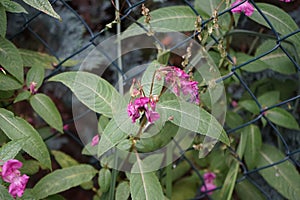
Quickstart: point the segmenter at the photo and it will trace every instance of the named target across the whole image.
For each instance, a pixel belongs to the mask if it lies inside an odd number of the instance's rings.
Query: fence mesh
[[[97,45],[100,38],[106,37],[107,32],[113,31],[105,27],[105,23],[110,22],[106,15],[114,16],[115,10],[111,9],[110,2],[101,2],[103,10],[97,10],[91,11],[90,15],[82,11],[86,8],[92,9],[93,5],[87,8],[83,6],[95,1],[76,1],[71,5],[70,1],[59,0],[55,0],[51,2],[54,7],[63,18],[63,22],[57,22],[57,20],[51,18],[40,12],[37,12],[30,16],[26,15],[18,16],[18,24],[20,25],[15,27],[11,20],[8,25],[10,39],[19,44],[27,41],[22,41],[22,34],[34,39],[40,51],[44,51],[56,57],[59,61],[54,68],[45,78],[45,80],[68,69],[63,67],[64,63],[71,59],[76,59],[84,57],[86,55],[85,51]],[[263,187],[264,183],[259,177],[258,172],[265,169],[278,165],[289,160],[299,169],[300,165],[299,159],[300,155],[299,141],[292,141],[287,138],[282,130],[272,123],[264,113],[277,107],[294,107],[293,115],[296,115],[299,110],[299,101],[300,97],[299,93],[293,97],[268,107],[260,104],[256,95],[251,89],[251,82],[245,73],[240,73],[239,70],[279,49],[284,53],[296,69],[295,78],[300,71],[300,66],[299,61],[295,60],[289,53],[283,44],[290,38],[300,33],[300,29],[285,35],[280,35],[268,18],[256,5],[255,1],[249,0],[255,7],[266,22],[271,28],[267,35],[275,41],[273,48],[244,62],[232,67],[231,72],[223,76],[216,82],[221,82],[231,78],[238,80],[244,92],[245,90],[255,102],[260,109],[259,114],[243,124],[231,129],[225,131],[230,135],[252,124],[257,124],[262,118],[268,123],[268,133],[274,135],[281,143],[285,153],[285,158],[268,165],[250,170],[248,170],[243,160],[239,159],[234,149],[231,149],[232,153],[239,162],[243,175],[237,181],[237,183],[247,180],[257,187],[267,199],[275,199],[270,189]],[[140,15],[141,4],[151,2],[146,0],[133,2],[127,0],[121,2],[120,19],[122,23],[137,23],[136,19]],[[61,49],[64,44],[57,41],[51,42],[47,36],[47,33],[52,35],[59,41],[58,33],[66,36],[73,33],[70,31],[78,31],[81,33],[79,38],[74,37],[69,39],[66,45],[72,45],[72,41],[76,41],[77,46],[73,46],[67,50]],[[193,2],[187,1],[178,2],[172,1],[170,5],[180,4],[189,6],[196,16],[201,16],[193,6]],[[41,17],[46,23],[39,26],[50,30],[45,34],[39,34],[42,32],[37,29],[36,23],[40,23]],[[83,145],[77,135],[69,131],[65,131],[69,136],[80,145]],[[52,24],[58,24],[64,28],[60,32],[55,32],[55,30],[51,30]],[[182,159],[187,161],[193,170],[199,172],[192,162],[183,154]],[[112,66],[119,72],[124,75],[124,72],[115,61]],[[210,198],[207,195],[199,192],[195,199]],[[92,15],[98,12],[101,25],[97,23]],[[226,13],[231,11],[228,9],[217,14],[220,19]],[[219,45],[220,40],[213,34],[209,36]],[[205,27],[206,24],[213,20],[212,18],[202,22],[201,27]],[[234,57],[227,53],[227,59],[234,63]],[[70,119],[64,123],[69,124],[77,119]],[[64,19],[64,13],[68,13],[69,16]],[[199,179],[203,180],[202,176],[198,173]],[[147,31],[147,27],[140,27],[143,29]],[[197,37],[197,32],[191,37]],[[166,2],[162,1],[161,6]],[[77,11],[73,8],[77,6]],[[100,20],[101,15],[104,19]],[[215,189],[219,190],[222,186]],[[99,12],[105,12],[100,15]]]

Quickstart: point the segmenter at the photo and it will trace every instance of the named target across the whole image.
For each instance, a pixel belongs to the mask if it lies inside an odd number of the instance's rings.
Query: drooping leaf
[[[19,152],[23,147],[25,143],[28,138],[29,137],[25,137],[23,138],[11,141],[4,145],[2,147],[0,150],[0,160],[4,162],[10,159],[13,159]]]
[[[53,56],[51,56],[45,53],[38,52],[25,49],[19,49],[19,52],[21,56],[23,61],[23,65],[29,67],[33,66],[40,67],[46,69],[52,69],[58,64],[58,60]],[[69,60],[64,63],[63,64],[64,67],[68,67],[73,66],[77,64],[77,61],[71,60]]]
[[[1,72],[0,73],[0,90],[5,91],[9,91],[18,89],[22,87],[22,84],[13,77],[8,74],[6,74],[6,75]]]
[[[37,199],[42,199],[49,196],[60,192],[65,191],[71,188],[79,185],[85,182],[89,181],[93,178],[97,171],[91,166],[86,164],[80,164],[82,165],[72,166],[67,168],[61,169],[56,170],[49,174],[45,176],[33,187],[33,191],[32,191],[34,195]]]
[[[23,0],[25,3],[37,9],[38,10],[43,12],[50,16],[51,16],[57,19],[61,20],[61,18],[53,9],[49,1],[30,0]]]
[[[294,118],[292,114],[291,114],[287,111],[281,108],[280,108],[277,107],[270,110],[266,111],[266,117],[272,122],[280,126],[291,129],[299,130],[299,125],[295,118]]]
[[[26,78],[26,84],[29,89],[31,83],[33,82],[37,83],[36,84],[35,88],[37,89],[42,85],[45,73],[45,69],[39,66],[32,66],[27,73]]]
[[[171,7],[166,7],[155,10],[150,12],[151,16],[150,24],[151,24],[152,31],[157,32],[164,32],[185,31],[191,31],[195,29],[195,28],[194,24],[196,20],[196,16],[194,12],[187,6],[169,6]],[[146,34],[147,32],[136,24],[132,24],[131,26],[122,33],[122,38],[125,38],[133,36],[142,34]],[[149,27],[148,26],[144,21],[145,17],[141,17],[137,22],[141,24],[145,27]]]
[[[259,151],[261,147],[262,143],[262,137],[259,128],[255,125],[251,124],[242,130],[243,134],[247,134],[246,148],[245,149],[244,156],[248,169],[252,169],[256,167]]]
[[[292,19],[290,15],[280,8],[276,6],[270,4],[262,3],[258,3],[256,4],[270,22],[274,28],[277,32],[283,35],[286,35],[298,30],[298,27],[294,20]],[[256,22],[269,28],[270,28],[269,24],[266,21],[256,9],[253,14],[249,17]],[[294,36],[289,39],[291,39],[296,43],[300,44],[300,38],[299,34],[295,34]]]
[[[0,65],[12,75],[19,81],[22,83],[23,81],[23,64],[22,59],[18,51],[18,50],[13,43],[1,36],[0,37]]]
[[[111,182],[112,176],[110,170],[106,168],[101,168],[99,172],[98,181],[99,186],[101,191],[105,193],[106,192],[109,190]]]
[[[14,199],[9,193],[7,188],[6,188],[2,185],[0,185],[0,199],[7,200],[14,200]]]
[[[25,142],[23,149],[26,152],[31,156],[36,159],[44,166],[50,169],[51,169],[51,165],[50,156],[47,148],[41,137],[37,131],[26,121],[24,119],[17,117],[15,117],[13,113],[5,109],[1,108],[0,109],[0,127],[3,131],[11,140],[15,140],[20,139],[25,137],[29,137],[28,138]]]
[[[62,83],[70,89],[78,99],[80,101],[89,108],[94,111],[110,118],[113,116],[113,110],[116,105],[122,103],[123,98],[121,96],[115,89],[114,87],[105,80],[98,76],[94,74],[86,72],[79,71],[77,72],[65,72],[57,75],[49,79],[49,81],[54,81]]]
[[[119,183],[116,189],[116,200],[121,200],[128,199],[128,198],[130,194],[130,187],[129,182],[125,181],[124,181],[120,183]]]
[[[77,165],[79,164],[78,161],[73,158],[65,153],[60,151],[52,150],[51,152],[55,159],[59,164],[62,168],[65,168]]]
[[[157,104],[157,111],[162,115],[164,114],[167,118],[171,117],[173,119],[169,121],[178,126],[194,132],[214,138],[228,145],[230,144],[229,138],[223,128],[217,120],[213,116],[203,109],[196,105],[191,103],[185,102],[179,102],[176,100],[170,100],[172,101],[167,101]]]
[[[293,164],[288,160],[284,162],[265,169],[260,170],[259,172],[268,183],[271,186],[287,199],[297,199],[300,195],[300,177],[299,173]],[[270,145],[264,144],[261,149],[259,156],[258,163],[258,167],[262,167],[264,166],[271,165],[276,162],[284,159],[285,155],[275,147]]]
[[[53,101],[46,95],[41,93],[33,95],[30,99],[30,104],[36,113],[40,115],[49,125],[57,130],[62,133],[63,133],[63,125],[61,116]]]
[[[14,102],[15,103],[25,100],[29,99],[31,95],[31,93],[30,92],[26,90],[27,91],[20,92],[15,99]]]
[[[6,33],[7,25],[7,18],[6,14],[5,9],[1,4],[0,7],[0,36],[5,37]]]
[[[17,13],[26,13],[27,15],[27,11],[18,3],[11,0],[1,0],[0,3],[1,4],[6,8],[4,9],[8,12]]]
[[[156,61],[153,61],[153,62],[149,64],[146,70],[143,75],[141,82],[142,88],[143,86],[143,91],[144,91],[146,96],[150,96],[150,91],[152,86],[152,95],[160,95],[164,83],[164,79],[162,77],[159,79],[155,76],[157,75],[156,70],[162,65]],[[153,81],[153,85],[152,83]]]

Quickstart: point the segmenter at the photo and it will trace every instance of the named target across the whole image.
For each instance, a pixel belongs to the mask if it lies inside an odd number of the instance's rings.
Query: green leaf
[[[162,77],[159,79],[157,79],[156,74],[157,76],[156,70],[160,68],[161,64],[156,61],[154,61],[150,64],[149,64],[146,70],[143,75],[141,82],[141,84],[143,88],[143,90],[146,96],[150,96],[151,84],[152,86],[152,95],[160,95],[164,83],[164,79]],[[152,84],[153,81],[153,86]]]
[[[227,111],[226,114],[226,123],[230,128],[234,128],[242,124],[243,123],[243,119],[242,118],[238,113],[230,111]]]
[[[47,14],[48,15],[60,20],[61,20],[61,18],[53,9],[49,1],[32,0],[23,0],[25,3]]]
[[[242,100],[244,101],[240,101],[238,104],[242,107],[254,114],[259,114],[260,111],[258,106],[254,100]]]
[[[250,170],[256,167],[257,164],[258,154],[262,144],[262,137],[259,128],[255,125],[251,124],[242,130],[243,133],[241,134],[247,134],[246,148],[245,149],[244,155],[245,161],[249,170]]]
[[[128,136],[126,132],[122,129],[114,119],[111,119],[104,130],[103,134],[102,134],[98,145],[96,146],[98,147],[97,154],[98,157],[102,155],[107,151],[116,145],[123,140]],[[123,124],[126,124],[124,125],[131,123],[131,120],[128,116],[127,119]]]
[[[221,1],[219,0],[211,0],[205,1],[199,0],[195,0],[195,8],[200,9],[207,14],[203,17],[208,17],[212,16],[212,15],[214,11],[214,10],[218,8]],[[223,8],[223,5],[222,6]]]
[[[291,114],[287,111],[281,108],[280,108],[277,107],[270,110],[266,111],[266,117],[272,122],[278,125],[286,128],[291,129],[299,130],[299,125],[295,118],[294,118],[292,114]]]
[[[43,94],[40,93],[40,94],[33,95],[30,99],[30,104],[36,113],[40,115],[49,125],[57,130],[62,133],[63,133],[63,125],[61,116],[54,103],[53,102],[47,95]]]
[[[29,99],[31,95],[32,94],[28,91],[24,91],[20,93],[19,93],[15,99],[14,102],[15,103],[25,100]]]
[[[43,200],[64,200],[66,199],[62,196],[57,194],[49,196],[48,197]]]
[[[288,75],[296,73],[296,68],[286,54],[280,49],[276,49],[276,50],[269,54],[268,54],[258,60],[263,62],[263,63],[267,65],[267,68],[280,73]],[[264,42],[256,49],[255,56],[259,56],[269,51],[274,48],[277,45],[275,40],[268,40]],[[291,45],[283,44],[282,45],[292,56],[294,55],[290,52],[295,52],[295,50],[291,49]]]
[[[50,156],[47,148],[40,135],[39,134],[28,122],[21,118],[17,117],[15,117],[13,113],[5,109],[1,108],[0,109],[0,126],[3,131],[11,140],[15,140],[20,139],[26,137],[28,137],[23,147],[23,150],[36,159],[44,166],[45,166],[50,169],[51,169],[51,165]]]
[[[260,103],[263,108],[271,106],[279,102],[280,94],[280,92],[278,91],[269,91],[271,92],[267,92],[257,98],[258,102]]]
[[[35,160],[25,160],[24,162],[23,160],[23,165],[21,169],[20,170],[22,174],[32,175],[36,174],[39,170],[40,166],[39,162]]]
[[[166,118],[172,117],[173,119],[169,121],[178,126],[194,132],[214,138],[228,145],[230,144],[229,138],[223,128],[215,118],[209,113],[203,109],[196,105],[186,102],[179,102],[176,100],[172,100],[164,102],[157,104],[157,110],[161,116],[164,115],[168,117]]]
[[[8,74],[6,74],[6,75],[1,72],[0,73],[0,90],[5,91],[14,90],[18,89],[22,87],[22,84],[13,77]]]
[[[55,159],[62,168],[65,168],[77,165],[79,164],[77,160],[76,160],[70,156],[66,154],[65,153],[60,151],[52,150],[51,152]]]
[[[29,67],[33,66],[40,67],[46,69],[54,69],[54,68],[58,63],[59,61],[53,56],[51,56],[45,53],[38,52],[25,49],[19,49],[19,52],[21,56],[23,61],[23,65]],[[68,67],[73,66],[78,63],[77,62],[73,60],[68,60],[67,62],[63,63],[63,65],[61,66]]]
[[[45,73],[45,69],[41,67],[37,66],[32,66],[29,70],[26,76],[26,84],[29,89],[31,83],[34,82],[36,83],[36,87],[35,88],[37,89],[42,85]]]
[[[101,168],[99,172],[98,183],[100,187],[100,190],[104,193],[108,191],[110,187],[112,176],[110,170],[106,168]]]
[[[62,192],[86,182],[91,180],[93,178],[97,171],[91,166],[86,164],[80,164],[82,165],[72,166],[67,168],[61,169],[56,170],[49,174],[43,177],[33,188],[33,192],[34,196],[38,199],[42,199],[51,195]]]
[[[169,6],[171,7],[166,7],[155,10],[150,12],[151,18],[150,22],[152,30],[152,31],[157,32],[164,32],[185,31],[190,31],[195,29],[195,25],[194,24],[196,20],[196,16],[192,9],[187,6]],[[122,38],[125,38],[146,33],[147,32],[136,24],[132,24],[131,26],[122,33]],[[149,27],[147,26],[149,25],[144,22],[144,17],[142,17],[137,21],[145,27]]]
[[[91,73],[78,71],[79,72],[65,72],[55,76],[49,79],[49,81],[53,81],[60,82],[67,86],[75,95],[78,99],[80,101],[89,108],[94,111],[102,114],[107,117],[112,117],[115,105],[120,104],[123,99],[120,94],[116,91],[114,87],[105,80],[100,77],[96,75]]]
[[[268,69],[269,67],[268,65],[260,60],[256,60],[256,61],[250,63],[242,67],[241,69],[248,72],[259,72]],[[237,60],[237,65],[239,65],[249,61],[250,60],[254,58],[253,56],[250,56],[246,54],[242,53],[238,53],[236,54]]]
[[[268,183],[271,186],[277,190],[283,196],[288,199],[298,199],[300,195],[300,177],[299,173],[293,164],[288,160],[284,162],[261,170],[259,172]],[[264,144],[260,152],[258,162],[258,167],[263,167],[269,165],[271,165],[276,162],[285,159],[285,155],[283,153],[273,146],[268,145]]]
[[[102,134],[104,131],[104,130],[109,122],[109,118],[108,118],[103,115],[101,115],[98,122],[98,132]]]
[[[130,174],[130,188],[131,196],[133,200],[159,200],[164,199],[164,198],[161,186],[154,172],[149,172],[147,173],[138,173]]]
[[[130,187],[129,182],[125,181],[124,181],[120,183],[119,183],[116,189],[116,200],[123,200],[128,199],[128,198],[130,194]]]
[[[18,51],[18,50],[13,43],[1,36],[0,37],[0,66],[1,64],[4,68],[6,70],[12,75],[19,81],[22,83],[23,81],[23,64],[22,59]]]
[[[283,10],[276,6],[270,4],[260,3],[255,4],[261,9],[263,13],[273,26],[277,32],[283,35],[287,35],[299,29],[297,25],[294,20],[290,17],[290,15]],[[269,28],[271,28],[270,27],[266,21],[259,12],[255,9],[254,13],[250,16],[250,19],[254,20],[256,22]],[[294,39],[292,40],[299,45],[300,43],[300,34],[296,34],[290,39]]]
[[[2,185],[0,185],[0,199],[5,200],[14,200],[14,199],[9,193],[7,188],[6,188]]]
[[[4,6],[6,11],[8,12],[17,13],[26,13],[27,15],[27,11],[18,3],[10,0],[1,0],[0,3]]]
[[[4,162],[10,159],[16,158],[15,157],[23,147],[25,143],[28,138],[29,137],[25,137],[23,138],[11,141],[4,145],[0,150],[0,160]]]
[[[0,6],[0,36],[2,36],[4,38],[6,34],[7,24],[7,18],[6,14],[5,9],[1,4]]]
[[[141,139],[136,142],[136,148],[137,148],[139,152],[152,152],[163,147],[167,144],[173,139],[177,136],[182,137],[183,134],[186,134],[186,132],[182,130],[179,129],[179,127],[169,122],[166,122],[165,124],[159,132],[160,133],[158,133],[151,137],[139,138]]]
[[[173,187],[172,190],[172,197],[169,199],[176,200],[184,200],[196,198],[195,197],[199,189],[199,177],[195,174],[197,173],[194,173],[190,176],[186,176],[182,178],[175,182]]]
[[[244,200],[264,200],[266,199],[258,189],[246,179],[236,184],[235,191],[237,192],[239,199]]]

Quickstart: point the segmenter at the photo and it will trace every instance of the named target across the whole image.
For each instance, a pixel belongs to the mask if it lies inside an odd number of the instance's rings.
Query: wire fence
[[[238,80],[243,88],[243,90],[247,92],[255,102],[259,108],[259,115],[256,116],[251,120],[234,128],[226,130],[227,134],[232,134],[242,129],[251,124],[255,124],[263,118],[271,129],[270,133],[275,135],[282,143],[285,154],[285,158],[269,165],[249,170],[248,170],[244,161],[236,157],[237,158],[244,176],[238,178],[237,182],[247,180],[256,186],[264,195],[268,199],[273,199],[272,195],[262,185],[261,181],[257,181],[258,172],[265,169],[278,165],[289,160],[299,169],[300,167],[299,156],[300,152],[300,148],[291,149],[283,134],[282,129],[280,129],[273,124],[264,113],[277,107],[288,106],[292,104],[295,108],[295,112],[292,114],[296,114],[299,106],[299,101],[300,97],[299,93],[293,97],[273,105],[266,108],[260,104],[257,97],[250,88],[249,82],[244,74],[239,73],[239,70],[256,61],[264,57],[278,49],[282,50],[296,69],[297,73],[295,75],[300,72],[300,65],[289,53],[286,49],[283,43],[293,36],[300,33],[300,29],[297,30],[286,35],[280,35],[270,21],[256,5],[254,1],[250,0],[250,1],[271,28],[271,34],[275,41],[274,47],[269,51],[261,54],[243,63],[232,67],[231,71],[216,82],[221,82],[233,77]],[[10,37],[11,40],[15,39],[26,31],[30,33],[49,53],[57,58],[59,62],[51,72],[44,78],[46,80],[53,76],[66,70],[63,66],[64,63],[73,58],[79,55],[87,49],[97,45],[97,39],[103,37],[110,29],[104,28],[100,31],[95,32],[81,16],[81,15],[70,6],[69,2],[62,0],[55,0],[51,2],[54,7],[58,5],[67,9],[75,16],[77,21],[85,28],[85,39],[81,46],[63,59],[56,51],[42,36],[38,34],[32,26],[33,21],[44,13],[38,12],[29,18],[25,15],[23,15],[24,22],[21,28]],[[137,23],[135,17],[137,16],[132,17],[131,14],[141,10],[139,7],[144,3],[148,2],[145,0],[132,3],[128,0],[121,3],[124,8],[120,13],[121,15],[120,20],[125,22],[125,20]],[[193,3],[186,0],[180,3],[189,6],[196,16],[200,16],[200,15],[193,6]],[[198,172],[197,168],[183,153],[182,160],[186,160],[194,171]],[[69,131],[65,132],[74,140],[80,144],[83,145],[78,137],[73,133]],[[125,74],[115,61],[112,61],[113,65],[118,72]],[[194,199],[210,198],[205,194],[200,192]],[[217,14],[220,19],[225,13],[230,12],[230,8]],[[213,18],[201,22],[201,27],[205,27],[206,24],[213,20]],[[209,36],[218,44],[220,41],[213,34]],[[227,59],[233,62],[234,58],[227,52]],[[65,121],[65,125],[71,123],[77,119],[73,119]],[[143,27],[141,24],[137,24],[143,29],[147,31],[147,27]],[[237,155],[236,151],[231,148],[232,154]],[[195,32],[191,37],[195,37],[200,33]],[[202,176],[198,173],[199,178],[199,179],[203,180]],[[222,187],[218,187],[216,190],[220,189]]]

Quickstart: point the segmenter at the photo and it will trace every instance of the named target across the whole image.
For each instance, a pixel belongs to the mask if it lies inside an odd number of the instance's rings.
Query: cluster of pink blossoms
[[[209,194],[207,195],[211,195],[212,193],[211,189],[212,190],[213,190],[217,187],[216,186],[213,182],[216,177],[216,175],[215,174],[211,172],[208,172],[204,174],[204,184],[201,188],[201,192],[211,191],[207,193]]]
[[[155,102],[154,98],[142,97],[138,97],[140,98],[136,98],[133,102],[131,100],[127,107],[127,111],[128,115],[132,118],[132,122],[135,123],[137,119],[139,119],[142,113],[144,112],[148,121],[148,122],[152,123],[157,120],[158,120],[160,116],[158,112],[155,112],[156,104],[156,100]]]
[[[239,13],[243,12],[246,14],[244,15],[251,16],[253,14],[254,10],[254,8],[252,4],[251,4],[247,1],[246,1],[240,5],[236,7],[231,10],[234,13]],[[231,6],[233,7],[242,2],[244,1],[242,0],[236,0]]]
[[[1,176],[4,181],[8,183],[10,183],[8,190],[11,195],[15,198],[17,197],[15,196],[21,197],[23,194],[27,184],[29,177],[26,175],[25,174],[21,176],[21,174],[19,170],[22,166],[22,164],[20,161],[13,159],[6,161],[0,169],[1,169]]]
[[[246,14],[244,15],[251,16],[253,14],[254,10],[254,8],[252,4],[247,1],[243,2],[245,3],[242,3],[244,0],[237,0],[230,6],[233,7],[239,4],[240,4],[239,6],[236,7],[231,10],[234,13],[240,13],[242,12]],[[279,0],[286,3],[294,1],[292,0]],[[243,4],[241,4],[239,3],[241,3]]]
[[[184,96],[189,96],[189,101],[198,104],[200,103],[198,87],[198,83],[199,82],[190,80],[190,76],[184,71],[174,66],[168,66],[160,69],[160,71],[166,74],[165,79],[167,84],[171,89],[173,93],[177,96],[180,96],[181,92]]]

